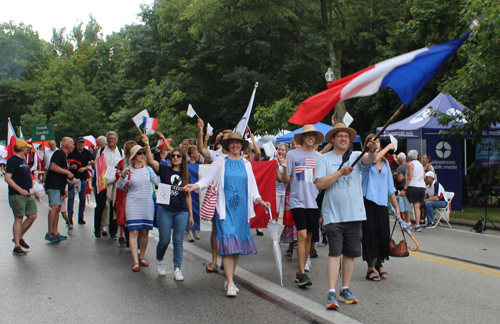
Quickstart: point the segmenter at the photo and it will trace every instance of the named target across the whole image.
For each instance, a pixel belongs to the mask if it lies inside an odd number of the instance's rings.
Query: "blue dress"
[[[226,216],[225,220],[220,220],[218,213],[215,213],[215,225],[218,254],[222,256],[232,254],[247,255],[257,253],[257,249],[250,230],[250,225],[248,221],[248,202],[247,185],[248,179],[245,167],[242,160],[237,160],[225,159],[224,187]]]

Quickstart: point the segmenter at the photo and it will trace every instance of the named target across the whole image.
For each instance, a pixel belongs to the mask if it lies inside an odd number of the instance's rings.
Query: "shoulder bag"
[[[215,211],[217,200],[218,191],[217,189],[221,174],[222,168],[225,162],[225,158],[221,164],[218,174],[215,180],[213,185],[209,186],[206,192],[200,212],[200,218],[206,221],[210,221],[213,218]]]
[[[403,238],[397,245],[395,242],[392,238],[395,228],[398,223],[399,222],[395,221],[391,234],[391,237],[389,245],[389,255],[393,257],[408,257],[409,255],[408,246],[405,237],[404,231],[401,229],[403,237]]]

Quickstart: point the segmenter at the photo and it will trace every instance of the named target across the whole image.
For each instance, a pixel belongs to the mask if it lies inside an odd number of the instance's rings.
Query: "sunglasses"
[[[147,153],[143,152],[137,152],[136,155],[144,155]]]
[[[182,158],[182,155],[178,154],[172,154],[171,157],[174,158]]]

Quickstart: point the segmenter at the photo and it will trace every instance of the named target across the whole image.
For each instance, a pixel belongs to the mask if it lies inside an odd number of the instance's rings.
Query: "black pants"
[[[107,190],[103,190],[97,194],[95,190],[96,205],[94,217],[94,227],[95,233],[100,233],[101,229],[101,223],[102,217],[109,217],[109,234],[114,237],[117,233],[117,219],[113,220],[113,206],[109,207],[110,212],[109,215],[103,215],[103,212],[107,203],[111,203],[107,201]]]

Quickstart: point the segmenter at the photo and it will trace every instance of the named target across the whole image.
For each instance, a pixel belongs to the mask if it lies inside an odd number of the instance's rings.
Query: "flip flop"
[[[216,263],[212,262],[210,262],[210,263],[206,268],[207,272],[218,272],[218,265]]]
[[[376,275],[375,271],[373,270],[371,270],[371,271],[367,273],[366,278],[368,280],[373,281],[377,281],[375,282],[381,281],[380,277]],[[375,274],[375,276],[371,277],[370,276],[371,274]]]
[[[293,254],[293,250],[286,250],[285,255],[284,254],[285,259],[291,261],[292,259]]]

